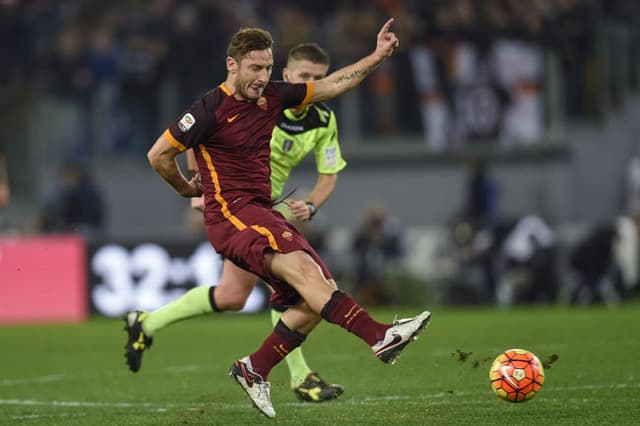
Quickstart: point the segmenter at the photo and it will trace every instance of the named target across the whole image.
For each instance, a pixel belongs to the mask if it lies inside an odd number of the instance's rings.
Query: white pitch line
[[[12,419],[17,420],[25,420],[38,419],[56,417],[79,417],[86,416],[86,413],[59,413],[57,414],[37,414],[21,415],[17,415],[11,416]]]
[[[29,384],[38,383],[44,383],[62,380],[66,377],[64,374],[51,374],[53,375],[40,376],[28,378],[10,379],[4,379],[0,380],[0,386],[8,386]]]
[[[172,403],[130,402],[71,401],[46,401],[29,399],[25,400],[15,399],[0,399],[0,405],[64,407],[85,408],[97,407],[106,408],[125,408],[138,409],[143,408],[159,412],[166,412],[169,408],[184,407],[212,407],[220,409],[235,409],[247,407],[248,401],[244,400],[237,403],[220,403],[216,402],[200,403]],[[453,391],[449,392],[441,392],[429,394],[372,396],[360,398],[355,397],[336,401],[335,405],[374,405],[381,402],[403,401],[407,402],[431,400],[430,404],[441,404],[446,403],[445,397],[466,397],[465,403],[474,403],[480,401],[469,401],[467,397],[481,395],[477,392]],[[571,390],[594,390],[613,389],[640,388],[640,383],[620,383],[607,385],[559,386],[550,386],[542,391],[545,393],[552,392],[565,392]],[[299,402],[277,404],[281,406],[303,406],[309,408],[320,407]],[[454,402],[459,405],[460,400]]]
[[[618,383],[616,384],[588,385],[572,386],[556,386],[546,385],[542,387],[547,391],[563,391],[561,392],[576,390],[591,390],[614,389],[640,388],[640,383]]]
[[[82,401],[44,401],[34,400],[4,399],[0,399],[0,405],[40,406],[63,407],[97,407],[120,408],[154,408],[160,410],[167,410],[159,406],[159,404],[152,403],[112,402]]]
[[[71,380],[79,378],[84,378],[99,377],[102,375],[94,374],[77,375],[62,373],[61,373],[42,376],[6,379],[0,379],[0,386],[8,386],[27,385],[41,383],[46,383],[64,380]],[[163,374],[183,374],[188,372],[197,371],[207,365],[201,364],[191,364],[187,365],[166,367],[153,373],[156,375]],[[123,375],[130,375],[130,373],[123,371]]]

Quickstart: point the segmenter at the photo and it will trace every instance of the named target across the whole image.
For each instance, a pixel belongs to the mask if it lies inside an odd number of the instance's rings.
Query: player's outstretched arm
[[[395,34],[390,30],[394,20],[392,17],[383,26],[377,35],[377,44],[374,52],[351,65],[339,69],[323,79],[316,81],[314,85],[314,92],[309,102],[315,102],[322,101],[334,98],[357,86],[361,82],[387,58],[392,55],[399,42]]]
[[[167,139],[163,133],[156,141],[148,153],[147,157],[153,169],[183,197],[196,197],[202,195],[199,180],[199,176],[197,173],[189,180],[182,174],[176,161],[176,157],[181,152],[173,146]]]

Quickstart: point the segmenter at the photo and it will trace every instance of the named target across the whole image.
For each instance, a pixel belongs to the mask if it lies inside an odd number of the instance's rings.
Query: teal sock
[[[291,383],[291,387],[294,388],[303,383],[305,379],[312,371],[307,364],[300,346],[286,356],[285,359],[289,370]],[[281,312],[271,309],[271,317],[274,327],[281,317]]]
[[[188,291],[178,298],[155,311],[148,313],[148,317],[144,319],[142,326],[144,333],[149,336],[153,336],[156,332],[169,325],[178,321],[212,312],[214,312],[209,299],[210,286],[198,286]]]

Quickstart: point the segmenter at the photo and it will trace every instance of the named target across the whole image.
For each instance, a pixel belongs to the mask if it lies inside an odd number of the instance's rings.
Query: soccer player
[[[271,139],[271,171],[272,201],[280,198],[286,182],[292,169],[300,163],[305,156],[314,150],[319,179],[307,200],[287,199],[287,205],[293,218],[301,221],[310,220],[320,206],[326,202],[336,186],[338,172],[346,166],[339,147],[335,114],[324,104],[320,103],[284,110],[279,118]],[[259,279],[256,275],[239,268],[225,258],[222,276],[217,286],[192,289],[184,295],[154,312],[135,311],[127,315],[127,330],[131,336],[126,348],[126,358],[130,369],[135,372],[139,370],[144,349],[150,346],[152,337],[161,329],[177,321],[215,311],[240,310]],[[336,398],[344,392],[342,386],[325,382],[318,374],[312,371],[305,360],[300,347],[285,357],[290,372],[292,389],[298,398],[304,401],[319,402]],[[324,50],[314,43],[303,43],[292,48],[289,52],[287,65],[283,70],[283,81],[298,83],[322,79],[327,75],[330,59]],[[188,150],[188,168],[192,175],[198,171],[193,150]],[[272,322],[276,325],[283,307],[273,306],[271,314]],[[203,197],[193,197],[192,208],[204,211]],[[149,344],[133,346],[141,332],[146,336]]]
[[[268,375],[272,368],[299,346],[322,319],[340,326],[363,340],[380,360],[392,364],[403,350],[426,327],[431,315],[427,310],[415,317],[387,324],[376,321],[348,295],[338,289],[326,265],[299,231],[272,207],[271,193],[270,142],[272,131],[282,110],[331,99],[355,87],[390,55],[398,45],[398,38],[389,30],[394,20],[390,18],[379,31],[374,52],[355,63],[340,69],[321,80],[295,84],[270,81],[273,66],[272,39],[268,32],[258,28],[246,28],[237,32],[230,41],[226,56],[227,79],[196,102],[158,138],[148,153],[150,165],[180,196],[191,197],[205,195],[205,222],[208,239],[216,250],[239,267],[260,276],[272,289],[271,304],[287,307],[271,333],[255,352],[236,361],[228,373],[241,387],[258,410],[267,417],[275,417],[275,411],[271,402]],[[199,172],[189,180],[179,170],[176,156],[193,147]]]

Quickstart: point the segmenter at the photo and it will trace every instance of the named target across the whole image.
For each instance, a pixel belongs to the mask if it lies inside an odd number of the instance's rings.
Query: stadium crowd
[[[5,0],[0,3],[0,52],[4,58],[11,58],[0,71],[0,106],[11,109],[28,86],[37,97],[50,97],[63,106],[74,110],[76,125],[73,134],[63,135],[73,150],[87,157],[103,153],[121,153],[140,156],[160,130],[159,125],[205,90],[222,81],[225,70],[212,59],[222,54],[230,33],[243,26],[261,26],[271,31],[275,39],[276,68],[283,65],[289,47],[301,41],[313,40],[326,47],[334,57],[333,69],[370,50],[369,34],[386,16],[396,17],[394,28],[402,41],[399,52],[358,92],[355,108],[346,101],[333,106],[355,118],[343,124],[345,135],[367,136],[378,135],[423,135],[428,148],[439,151],[462,147],[470,139],[502,139],[509,143],[529,143],[541,141],[549,118],[544,96],[549,55],[555,57],[567,76],[564,108],[573,116],[595,115],[602,104],[600,75],[605,72],[597,55],[615,53],[598,51],[598,34],[614,24],[616,41],[637,40],[638,3],[630,0],[485,0],[418,1],[404,0],[299,2],[279,0],[250,0],[227,2],[213,0],[88,1]],[[614,77],[608,84],[614,98],[619,99],[621,80]]]

